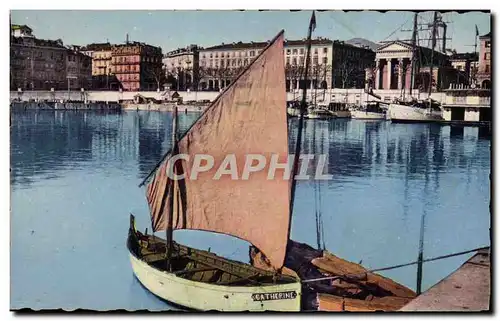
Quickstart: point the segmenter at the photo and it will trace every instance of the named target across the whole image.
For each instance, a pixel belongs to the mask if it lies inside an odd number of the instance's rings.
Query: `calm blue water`
[[[55,309],[141,309],[160,310],[171,308],[143,288],[133,276],[125,246],[130,212],[135,213],[141,231],[150,226],[144,190],[136,186],[169,147],[170,141],[171,115],[167,113],[129,112],[121,114],[62,112],[32,112],[13,114],[11,130],[11,308]],[[417,259],[421,216],[425,214],[424,257],[431,257],[489,245],[490,212],[490,142],[478,128],[452,129],[448,126],[421,124],[393,124],[386,122],[367,122],[353,120],[307,121],[305,125],[304,153],[329,154],[328,172],[335,178],[330,181],[299,181],[292,224],[292,239],[316,246],[315,211],[319,208],[323,216],[326,248],[340,257],[374,268],[409,262]],[[180,242],[248,262],[248,243],[228,236],[189,231],[176,231],[173,236]],[[428,288],[453,271],[471,255],[424,264],[424,289]],[[415,289],[416,266],[381,273]],[[183,131],[197,118],[197,114],[180,114],[180,126]],[[296,121],[290,121],[291,147],[295,145]]]

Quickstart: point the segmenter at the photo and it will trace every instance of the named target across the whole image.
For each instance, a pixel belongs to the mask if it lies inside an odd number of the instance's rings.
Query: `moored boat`
[[[267,180],[267,172],[255,172],[247,180],[213,179],[228,153],[244,158],[248,150],[261,150],[267,154],[279,155],[280,159],[288,157],[288,138],[283,53],[284,32],[282,30],[269,44],[216,99],[181,138],[177,141],[177,108],[174,109],[172,148],[142,183],[149,181],[146,194],[149,205],[153,232],[166,231],[166,240],[140,233],[135,229],[133,216],[129,227],[128,246],[133,272],[141,283],[150,291],[161,298],[181,306],[197,310],[240,311],[299,311],[301,299],[301,280],[293,273],[287,274],[283,266],[290,225],[290,204],[289,181],[283,177]],[[175,229],[201,230],[235,236],[257,246],[265,255],[273,268],[270,272],[256,268],[246,263],[234,261],[173,242],[173,233]],[[192,170],[195,155],[208,154],[214,157],[215,167],[200,173],[195,177],[175,178]],[[178,154],[189,155],[189,159],[174,160]],[[250,86],[257,79],[262,86]],[[275,88],[275,92],[270,92],[267,88]]]
[[[439,122],[444,120],[441,109],[437,107],[429,108],[424,104],[412,105],[393,104],[389,104],[387,114],[387,118],[391,120],[391,122]]]
[[[359,108],[354,108],[350,110],[351,116],[354,119],[377,120],[385,120],[386,118],[386,110],[380,107],[380,103],[378,102],[374,102],[376,103],[369,103],[363,107]]]
[[[336,118],[334,114],[328,110],[327,109],[319,108],[315,108],[313,109],[309,109],[306,115],[305,114],[305,118],[312,119],[323,119],[321,120],[327,119],[331,119]]]

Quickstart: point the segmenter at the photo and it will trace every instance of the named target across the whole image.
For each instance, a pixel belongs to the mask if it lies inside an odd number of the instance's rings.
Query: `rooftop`
[[[81,47],[80,50],[85,51],[94,51],[111,50],[112,44],[111,44],[108,42],[104,43],[94,43]]]
[[[43,47],[47,47],[66,48],[61,39],[53,40],[48,40],[35,38],[29,37],[31,38],[19,37],[12,37],[12,44],[27,45],[31,45]]]
[[[468,60],[477,61],[478,59],[478,53],[455,53],[450,56],[450,60]]]
[[[219,45],[208,47],[202,50],[210,51],[217,50],[223,50],[246,49],[256,49],[265,48],[269,43],[269,41],[263,42],[242,42],[240,41],[227,44],[223,43]],[[331,39],[325,38],[318,38],[316,39],[312,39],[311,42],[312,45],[336,45],[345,46],[353,48],[360,49],[364,50],[366,48],[361,48],[345,42],[344,41],[336,40],[332,41]],[[290,40],[286,39],[284,43],[284,47],[291,46],[304,46],[308,43],[306,39],[296,40]]]
[[[11,24],[11,30],[29,30],[31,33],[33,30],[31,28],[26,25]]]

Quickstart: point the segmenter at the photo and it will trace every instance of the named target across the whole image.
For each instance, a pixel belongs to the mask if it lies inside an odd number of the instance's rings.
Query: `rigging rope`
[[[311,279],[302,280],[301,283],[307,283],[326,280],[333,280],[345,277],[350,277],[361,276],[367,273],[379,272],[408,266],[418,264],[419,261],[412,262],[386,267],[368,270],[361,273],[349,274],[340,275]],[[484,246],[486,247],[482,247],[466,251],[449,254],[436,257],[432,258],[423,259],[422,262],[429,262],[447,258],[455,256],[459,256],[473,252],[475,252],[489,248],[489,246]]]

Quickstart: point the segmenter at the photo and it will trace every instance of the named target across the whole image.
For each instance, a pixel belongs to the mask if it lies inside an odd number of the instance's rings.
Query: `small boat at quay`
[[[386,110],[382,108],[381,107],[379,102],[375,102],[373,103],[369,103],[367,104],[363,107],[354,108],[350,110],[351,116],[353,119],[374,120],[385,120],[386,118]]]
[[[387,112],[387,119],[391,120],[391,122],[440,122],[444,120],[441,108],[437,105],[433,103],[431,107],[429,107],[429,103],[425,102],[417,102],[417,103],[405,105],[403,104],[395,104],[393,103],[389,104]]]
[[[312,310],[335,311],[396,311],[415,297],[415,293],[391,280],[370,272],[359,265],[341,259],[326,251],[316,250],[305,244],[297,243],[290,239],[291,222],[300,149],[304,117],[299,116],[299,127],[296,152],[290,181],[279,175],[270,181],[267,171],[254,172],[246,179],[240,180],[225,176],[220,179],[213,179],[216,170],[225,159],[225,155],[234,154],[236,159],[245,158],[246,153],[260,152],[266,155],[278,155],[281,163],[289,157],[285,83],[285,69],[283,57],[284,31],[280,31],[267,46],[214,101],[181,137],[177,139],[177,108],[173,107],[172,146],[139,186],[147,184],[146,195],[150,213],[152,234],[138,231],[134,214],[130,215],[127,243],[132,271],[146,289],[160,298],[181,307],[202,311],[299,311]],[[181,244],[173,239],[173,231],[181,229],[205,231],[233,236],[250,242],[248,263],[237,261],[203,250]],[[194,156],[199,154],[212,155],[215,166],[192,177]],[[309,26],[307,54],[310,58],[311,34],[315,20],[314,11]],[[334,280],[315,281],[310,279],[325,276],[336,276]],[[157,236],[155,232],[165,232],[165,238]],[[190,158],[176,158],[180,153]],[[304,97],[301,106],[306,107]]]
[[[305,118],[310,119],[323,119],[321,120],[327,119],[331,119],[336,118],[334,114],[328,110],[323,108],[312,108],[314,109],[309,109],[306,115],[305,114]]]

